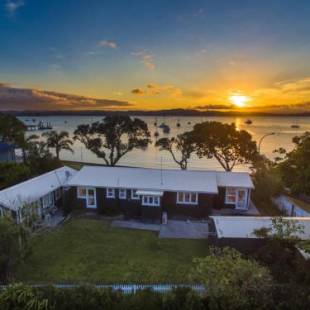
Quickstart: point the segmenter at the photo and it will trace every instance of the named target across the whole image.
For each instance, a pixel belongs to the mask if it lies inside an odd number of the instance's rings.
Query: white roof
[[[217,177],[217,182],[218,186],[223,187],[239,187],[254,188],[254,186],[248,172],[221,172],[217,171],[216,173]]]
[[[257,238],[253,231],[264,227],[267,228],[272,228],[272,217],[263,217],[241,216],[210,216],[214,221],[215,226],[218,238]],[[310,217],[286,217],[283,219],[287,219],[292,221],[296,221],[303,226],[304,234],[300,234],[299,237],[303,239],[310,239]]]
[[[68,181],[75,175],[77,171],[69,167],[65,166],[26,181],[0,191],[0,204],[9,209],[16,210],[26,203],[31,203],[36,201],[40,198],[49,193],[59,188],[59,187],[66,186]]]
[[[230,172],[225,173],[213,171],[192,171],[188,170],[158,169],[119,167],[97,166],[84,166],[68,183],[68,185],[77,186],[104,187],[121,188],[145,190],[158,191],[187,191],[203,193],[218,193],[218,186],[230,186],[253,188],[253,184],[248,173]],[[218,183],[220,180],[220,185]]]

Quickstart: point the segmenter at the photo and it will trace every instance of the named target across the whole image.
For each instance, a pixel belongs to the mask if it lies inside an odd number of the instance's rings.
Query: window
[[[138,196],[136,192],[138,191],[136,190],[131,190],[131,199],[139,200],[140,198],[139,194]]]
[[[58,188],[55,192],[55,199],[58,200],[61,198],[62,192],[61,188]]]
[[[86,198],[86,188],[84,187],[78,187],[77,190],[77,194],[78,198]]]
[[[157,196],[143,196],[142,201],[142,205],[145,206],[160,206],[160,198]]]
[[[126,189],[119,189],[119,199],[126,199],[127,195]]]
[[[53,193],[52,193],[45,195],[43,198],[43,208],[47,208],[53,206],[54,202],[53,195]]]
[[[109,198],[115,198],[115,189],[113,188],[107,188],[106,191],[106,197]]]
[[[197,193],[183,192],[178,192],[177,195],[177,203],[180,204],[188,204],[197,205],[198,203],[198,195]]]
[[[94,188],[87,188],[87,207],[90,208],[95,208],[96,206],[96,192]]]
[[[228,204],[235,204],[237,199],[236,188],[228,188],[230,187],[226,188],[226,192],[225,203]]]

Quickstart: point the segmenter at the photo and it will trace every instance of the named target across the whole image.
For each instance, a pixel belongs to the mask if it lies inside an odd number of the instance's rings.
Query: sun
[[[229,99],[232,104],[237,107],[242,108],[246,107],[247,103],[251,100],[250,99],[248,96],[236,94],[237,95],[233,95],[229,96]]]

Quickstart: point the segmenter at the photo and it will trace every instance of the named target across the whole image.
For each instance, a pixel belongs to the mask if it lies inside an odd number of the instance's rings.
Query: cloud
[[[148,84],[144,87],[140,88],[136,88],[131,91],[132,94],[139,95],[153,96],[158,95],[163,95],[171,97],[180,97],[182,94],[182,90],[179,88],[173,85],[155,84],[152,83]]]
[[[130,92],[133,94],[138,95],[144,95],[145,93],[142,89],[138,88],[134,89]]]
[[[204,105],[196,106],[195,109],[204,110],[230,110],[234,108],[234,106],[233,105],[229,105],[213,104],[207,104],[209,105]]]
[[[112,48],[113,49],[117,49],[118,46],[116,42],[108,40],[102,40],[98,42],[98,45],[104,47]]]
[[[7,0],[5,4],[5,8],[8,14],[11,15],[15,15],[18,9],[25,5],[23,0],[14,0],[16,1],[11,0]]]
[[[93,109],[91,110],[110,108],[132,106],[129,102],[110,99],[99,99],[75,95],[37,89],[23,88],[18,88],[9,86],[4,83],[0,83],[0,110],[74,110]]]
[[[139,59],[142,64],[143,62],[144,67],[151,71],[155,69],[156,67],[154,62],[154,58],[155,56],[153,54],[149,53],[146,51],[141,51],[137,52],[132,52],[131,54]]]

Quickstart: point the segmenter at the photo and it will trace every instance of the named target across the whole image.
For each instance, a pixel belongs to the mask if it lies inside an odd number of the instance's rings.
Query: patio
[[[229,215],[235,215],[254,216],[259,216],[260,214],[258,210],[255,206],[252,201],[251,201],[249,205],[249,209],[247,210],[235,209],[231,208],[213,209],[211,215],[219,216],[220,215],[224,215],[222,216]]]
[[[130,221],[120,220],[115,220],[111,222],[111,227],[131,229],[140,230],[146,230],[150,231],[157,232],[159,238],[176,239],[204,239],[208,237],[209,229],[209,225],[207,221],[188,221],[168,220],[167,224],[154,224],[131,220]]]

